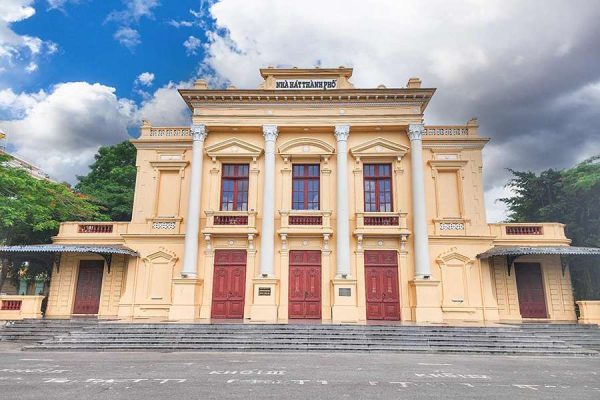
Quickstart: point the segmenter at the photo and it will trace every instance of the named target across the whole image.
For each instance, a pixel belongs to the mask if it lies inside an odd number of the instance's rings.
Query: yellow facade
[[[399,320],[422,322],[461,321],[489,322],[521,320],[515,269],[509,274],[505,259],[477,259],[477,255],[495,246],[569,246],[562,224],[487,224],[483,190],[481,150],[489,140],[481,136],[474,118],[461,126],[424,126],[422,145],[429,274],[423,280],[415,276],[415,222],[413,196],[412,144],[408,134],[410,124],[423,124],[425,109],[435,90],[422,88],[420,80],[412,77],[405,88],[355,89],[350,82],[351,69],[261,69],[265,81],[258,90],[210,90],[203,81],[197,81],[194,88],[179,91],[192,111],[192,125],[204,127],[199,199],[190,198],[193,141],[191,127],[156,127],[144,121],[139,139],[132,140],[137,149],[137,177],[132,221],[127,223],[64,223],[53,242],[60,244],[122,245],[139,252],[139,257],[115,256],[103,273],[98,316],[115,318],[208,319],[212,316],[215,255],[221,250],[244,250],[246,254],[243,318],[256,322],[289,320],[290,252],[320,252],[320,319],[324,321],[359,323],[368,320],[367,291],[372,289],[365,275],[365,252],[389,250],[396,256]],[[519,262],[540,263],[547,320],[576,320],[568,268],[564,272],[558,256],[523,257]],[[99,256],[65,254],[52,275],[47,315],[59,318],[73,315],[80,260]],[[339,273],[338,224],[339,145],[334,134],[337,124],[349,127],[345,160],[349,231],[349,273]],[[319,165],[319,210],[292,210],[292,166],[301,164]],[[248,165],[247,209],[240,211],[222,211],[221,202],[224,163]],[[391,196],[390,211],[365,211],[365,165],[390,165]],[[261,266],[265,194],[274,198],[272,273],[262,273]],[[194,274],[182,273],[189,220],[190,200],[200,208],[199,227]],[[266,165],[264,126],[276,126],[274,180],[265,193]],[[278,89],[279,82],[299,80],[335,81],[334,89],[294,88]]]

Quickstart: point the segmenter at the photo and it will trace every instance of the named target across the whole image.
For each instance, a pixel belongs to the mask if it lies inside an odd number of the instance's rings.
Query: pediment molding
[[[208,156],[214,159],[221,158],[249,158],[256,159],[263,153],[263,149],[253,144],[234,137],[226,140],[206,147],[206,152]]]
[[[159,250],[143,258],[143,261],[151,263],[161,262],[170,263],[174,264],[177,260],[175,253],[166,249],[161,247]]]
[[[279,153],[283,156],[308,156],[331,155],[335,152],[335,148],[327,142],[317,139],[309,137],[300,137],[288,141],[279,146]]]
[[[376,157],[401,158],[409,151],[409,147],[389,140],[382,137],[378,137],[353,147],[349,150],[355,158]]]

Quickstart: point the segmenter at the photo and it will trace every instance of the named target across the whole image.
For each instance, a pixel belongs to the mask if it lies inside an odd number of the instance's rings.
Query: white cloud
[[[35,0],[2,0],[0,3],[0,74],[9,70],[17,74],[21,66],[34,65],[37,57],[41,54],[51,54],[56,51],[56,44],[51,42],[46,42],[39,38],[26,35],[19,34],[12,30],[12,24],[18,22],[25,20],[31,17],[35,14],[35,10],[32,6]]]
[[[118,42],[126,47],[130,50],[133,51],[134,48],[141,43],[140,35],[138,31],[129,27],[122,27],[117,30],[113,36]]]
[[[55,85],[49,93],[42,92],[30,94],[26,93],[16,94],[9,90],[0,92],[0,108],[16,106],[21,109],[22,119],[0,120],[0,129],[7,133],[8,138],[16,153],[44,169],[56,179],[73,181],[76,174],[85,173],[99,145],[120,142],[128,137],[127,130],[135,113],[135,104],[125,99],[118,99],[115,94],[115,89],[97,83],[91,84],[84,82],[69,82]]]
[[[34,72],[38,69],[38,65],[36,63],[32,61],[26,66],[25,70],[30,73]]]
[[[196,54],[198,49],[202,46],[202,44],[201,40],[193,36],[189,36],[184,42],[183,45],[185,47],[187,56],[188,55],[194,55]]]
[[[137,112],[137,121],[148,120],[154,125],[164,126],[173,125],[178,126],[185,125],[189,125],[190,121],[190,114],[186,104],[178,93],[177,88],[184,87],[191,87],[191,82],[181,82],[177,83],[169,82],[168,84],[156,90],[150,98],[142,102],[141,106]]]
[[[139,75],[138,76],[135,81],[135,84],[145,86],[151,86],[153,83],[155,77],[154,73],[148,72],[144,72]]]
[[[57,9],[58,10],[64,11],[64,8],[67,3],[72,3],[76,4],[81,2],[81,0],[46,0],[48,7],[49,10]]]
[[[113,11],[108,15],[107,20],[113,20],[128,24],[134,22],[138,22],[142,17],[153,18],[153,9],[161,4],[156,0],[122,0],[125,4],[125,9],[118,11]]]

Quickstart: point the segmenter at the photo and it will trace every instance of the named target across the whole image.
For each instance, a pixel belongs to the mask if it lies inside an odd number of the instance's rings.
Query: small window
[[[391,164],[365,164],[363,169],[364,173],[364,200],[365,212],[389,212],[393,211],[392,206],[391,175]]]
[[[221,191],[221,211],[247,211],[248,205],[248,178],[249,166],[246,164],[224,164],[223,169]]]
[[[299,164],[293,165],[292,178],[292,210],[319,210],[320,206],[320,168],[319,164]]]

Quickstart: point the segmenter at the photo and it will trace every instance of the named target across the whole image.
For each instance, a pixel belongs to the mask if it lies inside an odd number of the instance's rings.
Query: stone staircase
[[[537,324],[510,325],[495,327],[478,327],[362,325],[253,324],[120,323],[91,320],[27,320],[16,322],[0,330],[0,340],[10,340],[24,343],[23,350],[32,351],[160,351],[164,352],[183,351],[224,351],[239,352],[246,351],[269,352],[409,352],[479,354],[593,356],[600,352],[600,329],[596,326]]]

